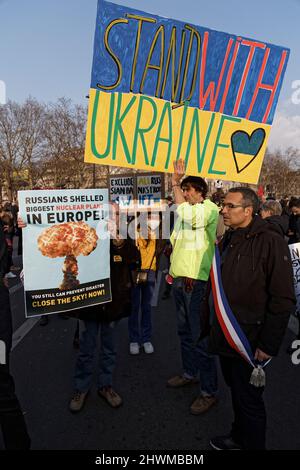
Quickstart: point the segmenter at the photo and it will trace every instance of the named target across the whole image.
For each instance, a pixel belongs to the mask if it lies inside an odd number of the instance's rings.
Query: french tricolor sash
[[[265,385],[265,375],[263,368],[268,362],[256,364],[250,344],[246,336],[237,321],[235,316],[230,307],[223,288],[221,274],[221,266],[220,255],[218,247],[216,246],[210,274],[215,310],[218,320],[224,335],[229,345],[244,359],[254,368],[249,382],[257,387]]]

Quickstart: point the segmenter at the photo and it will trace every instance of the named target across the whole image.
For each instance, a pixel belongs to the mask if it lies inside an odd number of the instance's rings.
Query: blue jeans
[[[173,290],[177,314],[177,327],[181,345],[181,352],[184,375],[190,378],[200,376],[200,387],[202,395],[215,395],[217,391],[217,373],[216,364],[214,356],[208,353],[208,337],[198,341],[200,334],[201,326],[200,317],[201,313],[200,311],[201,301],[204,295],[206,286],[206,282],[199,280],[195,282],[192,292],[188,293],[185,291],[182,278],[174,279]]]
[[[85,320],[84,323],[86,328],[81,335],[80,340],[80,348],[75,368],[74,381],[75,390],[82,392],[87,392],[91,386],[94,367],[95,352],[97,343],[99,328],[101,339],[99,361],[97,369],[97,388],[100,388],[112,385],[112,375],[114,370],[116,359],[116,353],[114,343],[114,335],[115,323],[102,323],[97,321]]]
[[[151,270],[148,275],[148,279],[147,283],[133,287],[132,290],[132,307],[131,314],[128,320],[129,336],[130,343],[131,342],[142,344],[151,340],[152,333],[151,302],[155,285],[155,271]],[[141,324],[139,329],[139,316],[140,306],[141,308]]]

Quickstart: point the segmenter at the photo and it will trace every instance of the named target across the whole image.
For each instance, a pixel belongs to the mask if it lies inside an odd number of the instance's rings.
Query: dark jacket
[[[131,270],[135,268],[139,258],[139,254],[137,249],[134,244],[129,240],[124,240],[124,245],[119,248],[114,245],[111,240],[110,247],[110,266],[111,274],[110,278],[111,282],[111,287],[112,301],[107,303],[84,308],[72,311],[67,313],[70,316],[84,320],[92,320],[102,322],[110,322],[118,320],[123,317],[129,316],[131,312],[131,289],[132,285]]]
[[[9,267],[8,265],[9,261],[7,245],[2,223],[0,221],[0,284],[5,274],[9,271]]]
[[[9,294],[8,290],[3,283],[3,277],[8,271],[8,262],[7,245],[5,239],[5,237],[1,223],[0,224],[0,340],[4,341],[6,345],[7,355],[11,347],[12,333],[12,321],[11,316]]]
[[[290,314],[295,310],[295,298],[292,268],[289,250],[287,244],[279,234],[276,226],[267,222],[256,216],[251,224],[246,228],[227,231],[219,247],[221,252],[222,262],[222,281],[225,293],[230,306],[238,322],[245,333],[252,347],[253,353],[258,348],[272,356],[277,354],[287,326]],[[214,317],[211,333],[211,349],[216,353],[227,356],[237,356],[235,352],[228,344],[219,325],[218,320]]]
[[[289,217],[286,215],[274,215],[263,219],[267,222],[271,224],[274,224],[277,228],[278,233],[284,238],[287,234],[289,227]]]
[[[292,244],[300,242],[300,215],[296,214],[298,215],[291,214],[293,215],[290,215],[289,224],[289,229],[292,233],[292,234],[289,238],[289,244]]]

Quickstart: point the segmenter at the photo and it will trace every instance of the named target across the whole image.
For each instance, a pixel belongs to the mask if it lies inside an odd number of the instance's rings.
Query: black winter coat
[[[246,228],[227,231],[219,247],[221,252],[222,262],[222,280],[225,293],[230,306],[251,345],[253,352],[258,348],[272,356],[277,355],[287,326],[290,314],[295,310],[295,297],[291,259],[287,244],[279,233],[276,225],[270,224],[256,216],[251,224]],[[215,315],[210,335],[211,350],[216,353],[227,356],[235,356],[238,354],[228,345]]]
[[[287,234],[289,227],[289,217],[286,215],[274,215],[269,217],[268,217],[265,219],[264,220],[269,223],[277,226],[278,232],[282,237],[285,237]]]
[[[73,317],[83,320],[92,320],[102,322],[110,322],[118,320],[123,317],[129,316],[131,312],[131,290],[132,284],[131,269],[134,269],[139,259],[139,254],[135,245],[130,240],[126,240],[123,246],[119,248],[115,246],[111,241],[110,246],[110,253],[111,287],[112,301],[102,304],[67,312],[67,315]]]
[[[8,355],[11,346],[12,336],[12,322],[11,315],[9,294],[8,290],[3,283],[3,277],[8,270],[8,260],[7,247],[3,230],[1,223],[0,226],[0,340],[5,342],[6,346],[6,351]]]
[[[7,245],[2,223],[0,221],[0,282],[3,277],[9,270],[8,261],[9,263],[9,258],[8,254]]]
[[[292,244],[300,242],[300,216],[299,214],[295,215],[293,214],[291,215],[290,216],[289,223],[289,227],[290,231],[294,234],[289,237],[289,244]]]

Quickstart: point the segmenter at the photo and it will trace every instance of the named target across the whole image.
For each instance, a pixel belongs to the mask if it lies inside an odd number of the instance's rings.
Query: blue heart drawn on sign
[[[251,135],[244,131],[237,131],[232,134],[231,139],[231,143],[235,165],[236,167],[237,173],[239,173],[246,169],[256,158],[264,142],[266,134],[264,128],[258,128],[253,131]]]

